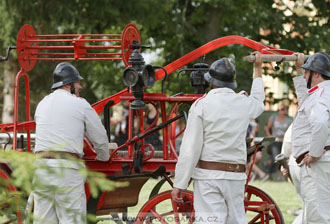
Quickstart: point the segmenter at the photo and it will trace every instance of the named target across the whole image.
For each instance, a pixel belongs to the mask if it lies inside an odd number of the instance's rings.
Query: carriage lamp
[[[126,68],[123,73],[123,82],[127,87],[131,87],[131,91],[134,97],[134,101],[130,104],[132,109],[145,109],[145,104],[143,100],[144,91],[144,87],[150,88],[154,85],[155,79],[155,72],[152,65],[148,64],[149,65],[144,65],[144,61],[142,56],[137,49],[135,49],[129,59],[129,63],[133,65]]]
[[[195,88],[195,94],[204,94],[209,85],[208,84],[204,77],[204,73],[206,73],[209,69],[209,68],[208,64],[202,63],[195,63],[193,67],[193,71],[191,72],[190,77],[191,86]]]

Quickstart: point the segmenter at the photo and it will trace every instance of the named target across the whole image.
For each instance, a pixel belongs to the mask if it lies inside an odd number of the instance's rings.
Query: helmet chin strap
[[[311,88],[311,84],[312,80],[313,72],[311,72],[307,82],[307,88],[310,89]]]
[[[71,94],[75,94],[76,92],[73,82],[72,84],[71,82],[70,86],[70,90]]]

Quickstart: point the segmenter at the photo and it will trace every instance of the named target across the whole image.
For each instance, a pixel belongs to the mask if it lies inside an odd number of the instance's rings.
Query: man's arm
[[[106,131],[98,115],[92,107],[88,104],[88,107],[84,110],[85,116],[85,126],[87,134],[89,140],[93,142],[95,153],[96,151],[97,155],[96,159],[102,161],[108,161],[110,156],[109,153],[109,145],[108,138],[106,134]]]
[[[187,123],[182,142],[180,149],[180,153],[178,161],[176,165],[175,173],[174,186],[173,190],[171,194],[174,201],[178,203],[183,203],[182,190],[187,188],[190,179],[200,157],[204,141],[203,136],[203,126],[201,114],[201,107],[196,108],[195,102],[191,107]]]
[[[188,185],[190,179],[200,157],[203,146],[204,139],[203,136],[203,124],[201,114],[201,109],[200,105],[196,106],[194,103],[191,107],[187,123],[182,142],[180,149],[180,153],[178,161],[176,165],[175,174],[174,187],[181,189],[186,189]],[[202,103],[200,100],[198,104]]]
[[[296,92],[299,107],[301,105],[308,95],[307,90],[308,92],[306,81],[303,76],[304,76],[304,69],[300,67],[304,64],[304,54],[300,53],[293,54],[297,56],[297,59],[295,65],[297,73],[297,76],[293,78],[293,81]]]
[[[253,52],[252,55],[255,55],[256,59],[254,63],[254,75],[253,73],[254,78],[251,89],[251,93],[249,97],[251,101],[251,106],[249,111],[249,115],[250,119],[254,119],[260,115],[264,110],[264,106],[263,102],[265,98],[264,87],[263,81],[262,78],[262,63],[263,59],[261,54],[259,53],[261,52]]]

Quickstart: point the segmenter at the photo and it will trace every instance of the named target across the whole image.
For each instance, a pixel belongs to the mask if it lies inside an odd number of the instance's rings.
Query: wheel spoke
[[[251,192],[247,192],[247,197],[246,197],[249,202],[251,199],[252,193]]]
[[[261,219],[260,218],[260,213],[259,213],[248,223],[251,224],[255,224],[257,220]]]
[[[161,223],[166,224],[167,224],[167,223],[160,214],[158,214],[155,210],[151,209],[150,211]]]
[[[192,224],[194,221],[195,213],[194,209],[191,213],[190,217],[189,218],[188,224]]]
[[[180,222],[179,213],[177,208],[177,204],[176,202],[172,200],[172,198],[170,199],[172,204],[174,216],[175,222],[176,224],[180,224]]]

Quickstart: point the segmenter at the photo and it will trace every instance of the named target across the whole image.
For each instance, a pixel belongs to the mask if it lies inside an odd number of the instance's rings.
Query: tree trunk
[[[3,62],[5,63],[4,68],[4,74],[3,101],[2,123],[9,123],[13,122],[14,112],[14,88],[15,78],[18,71],[17,70],[17,59],[14,59],[9,57],[9,59],[7,62]]]

